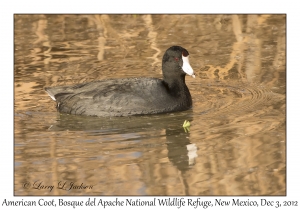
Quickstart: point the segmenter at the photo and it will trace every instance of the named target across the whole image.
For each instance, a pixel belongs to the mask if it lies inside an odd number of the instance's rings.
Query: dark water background
[[[286,195],[286,15],[14,15],[14,195]],[[196,74],[196,78],[187,77],[186,81],[193,99],[193,108],[187,111],[168,114],[115,118],[103,118],[62,115],[56,112],[55,104],[43,90],[44,86],[52,86],[78,83],[109,78],[140,77],[161,77],[161,58],[166,49],[173,45],[180,45],[190,52],[190,62]],[[186,132],[181,125],[186,120],[191,121],[190,132]],[[78,186],[88,186],[84,189],[69,189],[71,182]],[[48,186],[55,186],[51,191]]]

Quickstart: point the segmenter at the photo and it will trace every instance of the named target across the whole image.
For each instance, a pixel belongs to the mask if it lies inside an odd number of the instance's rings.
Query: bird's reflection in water
[[[149,155],[151,155],[154,150],[158,152],[162,150],[165,143],[167,150],[167,156],[172,165],[177,168],[179,177],[182,183],[186,195],[188,195],[188,187],[185,176],[185,173],[196,164],[197,150],[197,145],[190,141],[190,133],[185,130],[182,126],[183,122],[187,119],[192,122],[192,109],[191,111],[180,113],[148,116],[144,116],[109,118],[90,117],[61,114],[58,117],[57,122],[50,126],[48,130],[57,131],[72,131],[76,132],[81,131],[87,132],[89,136],[95,138],[95,145],[98,149],[99,154],[106,150],[108,148],[116,148],[115,153],[120,153],[125,154],[133,151],[140,152],[144,154],[137,159],[143,158],[142,162],[149,161]],[[159,144],[152,142],[147,142],[149,137],[154,135],[165,140]],[[124,147],[120,148],[120,143],[127,142],[132,141],[131,145],[124,144]],[[96,142],[105,141],[105,147],[101,146]],[[149,143],[157,146],[145,148],[145,144],[149,145]],[[125,135],[128,130],[132,132]]]

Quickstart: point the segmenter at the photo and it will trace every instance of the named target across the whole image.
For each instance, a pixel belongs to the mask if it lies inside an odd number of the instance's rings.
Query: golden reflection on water
[[[15,15],[15,63],[14,67],[15,89],[15,183],[15,195],[286,195],[286,126],[285,79],[286,69],[285,52],[286,48],[285,15]],[[161,59],[165,50],[172,45],[181,45],[189,51],[191,64],[196,73],[196,80],[187,76],[186,81],[193,99],[193,109],[185,112],[150,116],[110,119],[63,115],[57,114],[54,103],[43,91],[44,87],[110,78],[135,77],[161,77]],[[181,124],[188,119],[191,123],[189,134],[184,131]],[[85,189],[67,189],[73,181],[77,185],[86,185]],[[50,191],[48,186],[55,186]]]

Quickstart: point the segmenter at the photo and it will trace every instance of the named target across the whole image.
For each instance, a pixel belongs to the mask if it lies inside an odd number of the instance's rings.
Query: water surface
[[[286,195],[286,20],[286,15],[15,15],[14,100],[14,168],[14,195]],[[188,111],[156,115],[109,118],[74,116],[56,113],[55,104],[42,88],[46,86],[66,85],[109,78],[140,77],[154,77],[161,78],[161,60],[165,50],[173,45],[180,45],[190,52],[190,62],[196,74],[196,78],[185,77],[193,99],[193,108]],[[185,120],[192,122],[188,133],[182,126]]]

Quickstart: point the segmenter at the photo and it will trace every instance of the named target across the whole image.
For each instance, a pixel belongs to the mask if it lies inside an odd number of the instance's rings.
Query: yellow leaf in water
[[[183,124],[183,127],[189,127],[190,126],[190,122],[186,120],[185,120]]]

